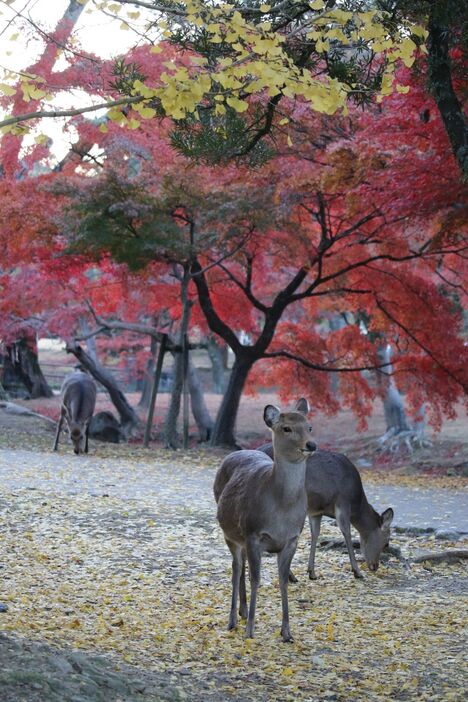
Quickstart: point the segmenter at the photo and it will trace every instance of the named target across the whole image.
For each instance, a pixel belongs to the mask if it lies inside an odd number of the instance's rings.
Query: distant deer
[[[273,432],[274,458],[273,462],[264,452],[245,450],[232,453],[225,458],[217,473],[214,484],[214,493],[218,506],[217,517],[232,555],[232,596],[228,630],[237,626],[237,601],[240,593],[240,616],[247,619],[246,636],[253,639],[257,591],[260,580],[261,557],[263,552],[277,553],[279,578],[282,602],[282,621],[281,634],[284,642],[293,641],[290,633],[287,589],[290,566],[305,519],[307,508],[305,486],[306,456],[317,448],[311,437],[311,428],[306,416],[310,407],[305,399],[299,399],[294,412],[283,412],[277,407],[268,404],[264,410],[264,421]],[[245,574],[245,562],[247,558],[249,566],[251,591],[250,607],[247,613]]]
[[[96,399],[96,386],[89,374],[79,371],[75,371],[65,378],[61,390],[61,397],[62,401],[59,420],[58,421],[53,450],[57,451],[60,433],[64,418],[69,428],[70,437],[74,447],[74,453],[79,454],[83,452],[88,453],[88,441],[89,425],[94,411]]]
[[[377,571],[381,553],[388,544],[390,536],[390,527],[394,514],[390,507],[380,514],[368,503],[359,472],[350,460],[342,454],[324,450],[319,450],[307,458],[306,477],[305,483],[308,503],[308,511],[311,534],[311,546],[308,567],[309,579],[316,579],[315,568],[315,553],[321,525],[322,516],[334,517],[344,537],[354,575],[357,579],[363,577],[356,560],[351,538],[350,523],[359,533],[362,553],[370,570]],[[273,458],[273,444],[268,444],[258,449]],[[297,580],[291,572],[291,581]]]

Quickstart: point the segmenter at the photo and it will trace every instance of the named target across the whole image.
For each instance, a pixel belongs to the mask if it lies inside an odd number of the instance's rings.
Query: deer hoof
[[[284,643],[292,643],[295,641],[294,640],[290,632],[289,631],[284,633],[281,630],[281,634],[283,642]]]
[[[254,635],[253,634],[254,629],[253,624],[251,624],[247,623],[247,625],[245,628],[245,638],[248,639],[253,639]]]
[[[354,577],[357,579],[364,579],[364,577],[363,573],[359,570],[355,570],[354,572],[353,570]]]
[[[294,575],[292,571],[290,571],[289,576],[289,582],[292,583],[297,583],[298,581],[297,577]]]
[[[237,621],[236,617],[230,617],[227,629],[228,629],[228,631],[235,629],[237,625]]]
[[[313,570],[308,570],[308,575],[310,580],[317,580],[318,578],[318,577]]]
[[[248,616],[248,610],[246,606],[244,609],[242,608],[239,609],[239,615],[242,619],[246,620]]]

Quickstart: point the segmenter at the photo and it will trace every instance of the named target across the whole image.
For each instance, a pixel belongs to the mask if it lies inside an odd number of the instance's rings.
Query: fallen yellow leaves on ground
[[[242,625],[235,631],[226,631],[230,597],[230,558],[215,519],[213,495],[199,490],[197,476],[218,462],[213,456],[173,454],[155,462],[130,447],[103,448],[93,459],[78,459],[64,450],[59,456],[31,451],[28,466],[11,465],[11,475],[4,476],[0,505],[1,601],[8,603],[8,612],[0,614],[0,626],[10,634],[107,655],[117,667],[127,662],[144,670],[181,671],[188,689],[204,684],[205,699],[293,700],[465,700],[462,675],[465,653],[463,641],[466,607],[466,572],[463,565],[406,565],[393,558],[363,581],[354,581],[345,552],[317,551],[318,581],[307,580],[308,537],[303,534],[293,567],[301,581],[290,587],[291,626],[295,640],[291,646],[280,642],[281,605],[274,558],[264,557],[255,640],[245,640]],[[428,538],[399,536],[392,540],[407,555],[430,544]],[[29,489],[14,481],[20,467],[24,476],[40,474],[43,483]],[[323,535],[340,535],[333,527],[324,526]],[[115,488],[125,480],[125,491]]]

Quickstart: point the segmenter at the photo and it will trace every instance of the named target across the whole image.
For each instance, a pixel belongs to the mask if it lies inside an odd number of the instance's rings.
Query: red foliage
[[[114,261],[106,250],[93,257],[68,254],[65,234],[77,229],[68,206],[84,201],[114,173],[153,203],[162,203],[185,232],[182,216],[195,223],[197,251],[217,315],[238,335],[247,333],[251,346],[262,337],[267,312],[302,270],[305,275],[282,314],[263,358],[250,373],[250,388],[276,385],[284,398],[309,395],[316,408],[332,414],[341,406],[352,408],[364,423],[376,392],[372,373],[353,370],[378,366],[378,346],[389,341],[394,345],[396,380],[414,410],[427,402],[436,426],[468,387],[467,348],[463,342],[460,310],[466,301],[463,285],[467,261],[460,255],[466,233],[467,187],[461,182],[442,125],[430,98],[423,92],[423,76],[416,80],[405,70],[397,81],[411,83],[409,95],[396,94],[383,102],[382,109],[324,121],[295,105],[289,108],[298,125],[292,149],[280,145],[279,154],[261,169],[249,171],[233,164],[222,168],[188,163],[170,147],[167,122],[146,121],[133,133],[109,122],[107,134],[100,131],[98,123],[79,118],[73,121],[80,138],[59,171],[18,180],[20,138],[9,137],[3,152],[5,178],[0,183],[0,204],[5,224],[0,233],[3,256],[0,283],[0,335],[11,340],[25,328],[66,338],[76,334],[83,316],[94,326],[89,304],[99,315],[134,322],[156,323],[163,313],[176,330],[181,315],[180,290],[173,263],[162,255],[135,273]],[[146,361],[149,342],[131,334],[100,343],[110,351],[135,356],[139,372]],[[107,65],[99,76],[91,69],[85,73],[77,60],[61,76],[67,84],[95,86],[110,73]],[[197,338],[209,330],[193,281],[188,292],[193,302],[191,337]],[[156,80],[166,54],[148,63],[146,49],[137,49],[134,57]],[[28,170],[48,155],[44,147],[31,150],[26,161]],[[344,315],[348,324],[331,330],[330,321]],[[82,160],[93,144],[101,166],[92,159]],[[137,232],[145,217],[139,214],[132,222]]]

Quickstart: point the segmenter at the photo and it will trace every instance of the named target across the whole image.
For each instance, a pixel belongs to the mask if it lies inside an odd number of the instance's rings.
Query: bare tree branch
[[[353,372],[369,370],[377,370],[392,365],[388,363],[382,364],[375,364],[366,366],[350,367],[333,367],[333,366],[314,363],[302,357],[287,351],[279,351],[266,353],[262,356],[265,358],[276,358],[281,357],[293,360],[309,368],[320,371],[329,372]]]

